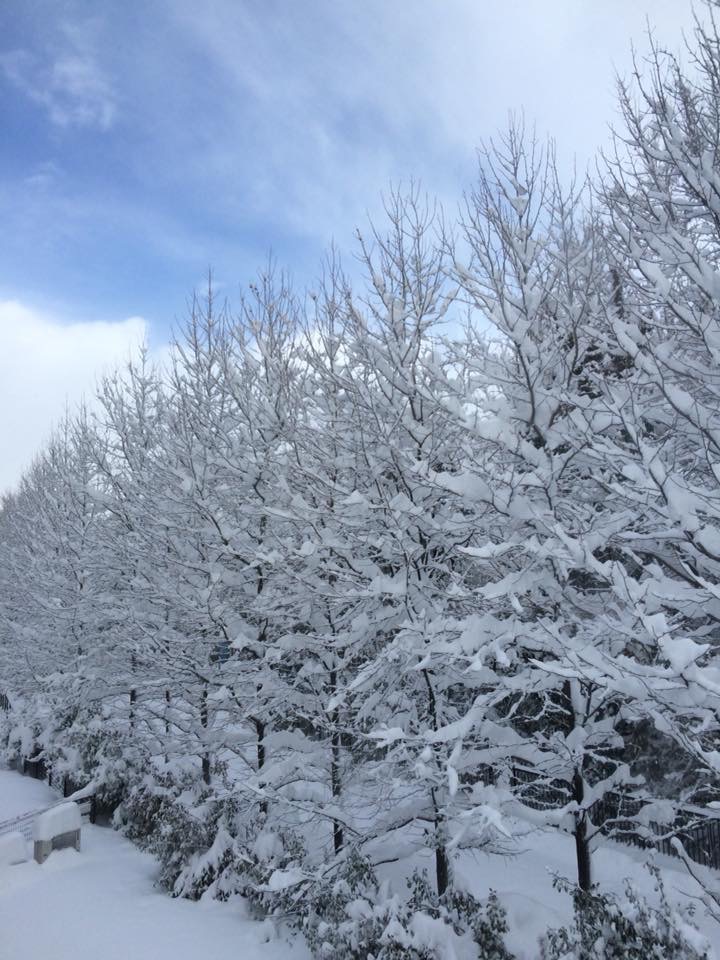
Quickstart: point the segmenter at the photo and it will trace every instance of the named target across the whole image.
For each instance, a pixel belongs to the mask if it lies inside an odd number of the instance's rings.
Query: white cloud
[[[12,487],[47,440],[53,424],[59,422],[67,407],[71,409],[85,396],[91,396],[99,376],[127,360],[145,339],[148,327],[141,317],[132,317],[122,321],[66,324],[13,300],[0,302],[0,485],[0,492]]]
[[[108,130],[116,117],[116,98],[109,82],[98,62],[94,49],[92,25],[66,24],[60,30],[61,39],[56,48],[38,53],[22,49],[13,50],[0,55],[0,68],[10,82],[32,101],[46,109],[53,124],[59,127],[90,127]]]

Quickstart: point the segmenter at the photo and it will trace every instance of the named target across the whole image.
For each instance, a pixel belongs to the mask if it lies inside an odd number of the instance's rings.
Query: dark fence
[[[649,801],[626,794],[610,792],[589,807],[588,812],[591,821],[606,837],[644,849],[654,848],[667,855],[679,857],[672,840],[680,840],[688,857],[697,863],[720,870],[720,810],[708,810],[695,806],[678,804],[676,818],[672,824],[660,824],[652,821],[645,827],[637,819]],[[571,799],[565,781],[542,779],[532,771],[514,766],[510,775],[510,781],[522,803],[539,810],[552,810],[564,806]],[[22,760],[22,772],[36,779],[46,779],[53,786],[52,771],[42,754]],[[496,784],[496,771],[488,765],[482,765],[470,776],[462,777],[467,781],[482,782],[486,785]],[[66,798],[81,789],[82,785],[73,782],[68,776],[64,776],[61,785],[55,784]],[[96,820],[97,805],[95,795],[83,799],[82,803],[92,823]]]
[[[11,766],[19,772],[35,779],[45,780],[62,798],[42,809],[32,810],[6,821],[0,822],[0,835],[10,832],[21,832],[26,840],[31,840],[33,823],[38,814],[61,804],[68,798],[76,803],[82,817],[88,818],[91,823],[96,823],[97,805],[96,798],[93,790],[83,789],[83,785],[76,783],[69,776],[53,777],[52,769],[42,752],[40,746],[35,744],[33,755],[13,762]]]
[[[638,821],[638,817],[650,801],[627,794],[611,792],[590,806],[588,812],[590,820],[603,835],[623,843],[645,849],[656,849],[665,854],[675,857],[680,856],[673,843],[675,839],[680,840],[688,857],[697,863],[720,870],[720,811],[686,804],[676,804],[677,813],[673,823],[663,824],[651,821],[645,826]],[[533,771],[514,766],[509,775],[511,786],[521,802],[536,810],[553,810],[564,806],[572,799],[566,782],[538,777]],[[497,782],[496,770],[484,764],[471,779],[491,786]]]
[[[43,756],[23,757],[22,768],[22,773],[35,779],[42,780],[48,779],[47,775],[48,771],[47,765]]]
[[[720,870],[720,818],[706,818],[689,827],[678,831],[675,835],[682,843],[688,857],[696,862]],[[671,845],[671,838],[662,837],[657,842],[662,852],[677,856],[677,851]]]
[[[675,818],[672,823],[662,824],[651,820],[646,827],[641,826],[636,819],[649,802],[632,796],[610,793],[590,807],[589,813],[592,821],[606,835],[627,844],[642,848],[654,848],[667,855],[679,856],[673,842],[679,839],[690,859],[705,866],[720,870],[720,811],[708,810],[693,805],[677,804]]]
[[[40,747],[36,745],[34,754],[30,757],[23,757],[21,761],[17,761],[12,765],[19,772],[34,779],[46,780],[49,786],[53,788],[65,798],[72,798],[80,807],[82,816],[87,816],[91,823],[96,823],[99,806],[94,791],[85,791],[85,784],[75,781],[68,774],[57,775],[42,752]]]

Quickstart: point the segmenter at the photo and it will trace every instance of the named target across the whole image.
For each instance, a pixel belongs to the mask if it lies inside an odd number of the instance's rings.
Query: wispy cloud
[[[598,7],[571,0],[493,4],[479,0],[417,0],[387,4],[386,0],[314,0],[309,4],[218,2],[203,5],[187,0],[166,0],[177,43],[203,65],[207,108],[194,117],[193,136],[200,149],[181,154],[180,171],[195,182],[204,178],[229,186],[222,194],[225,211],[255,209],[269,222],[276,218],[300,237],[326,241],[334,234],[343,241],[368,210],[377,212],[379,193],[390,181],[418,177],[431,192],[455,200],[473,173],[475,146],[506,124],[508,111],[525,109],[529,124],[537,123],[539,135],[553,134],[569,167],[575,153],[583,167],[605,141],[614,106],[613,67],[629,68],[631,37],[642,47],[646,13],[657,24],[662,38],[679,37],[678,25],[688,22],[691,0],[608,0]],[[180,97],[189,96],[181,75],[172,86]],[[172,73],[178,62],[171,59],[166,68]]]
[[[92,29],[86,24],[63,24],[58,30],[57,45],[48,45],[42,50],[13,49],[0,54],[0,68],[8,80],[30,100],[46,110],[52,123],[61,128],[84,127],[108,130],[114,122],[117,112],[117,98],[107,77],[98,62],[94,46]]]

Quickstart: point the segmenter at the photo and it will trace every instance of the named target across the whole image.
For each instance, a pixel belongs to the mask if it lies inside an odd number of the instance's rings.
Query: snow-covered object
[[[81,829],[81,816],[79,808],[73,801],[50,809],[39,815],[35,821],[33,829],[33,840],[38,841],[49,841],[60,835],[76,831]]]
[[[22,835],[18,832],[11,832],[0,837],[0,867],[12,865],[24,862],[28,859],[27,854],[26,843]]]

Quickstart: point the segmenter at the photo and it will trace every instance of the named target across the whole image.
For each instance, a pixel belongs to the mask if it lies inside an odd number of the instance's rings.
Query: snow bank
[[[34,822],[33,837],[34,841],[48,841],[59,835],[81,829],[81,816],[79,808],[73,801],[50,809],[38,816]]]
[[[11,832],[0,837],[0,867],[5,866],[18,864],[28,860],[26,845],[25,840],[20,832]]]

